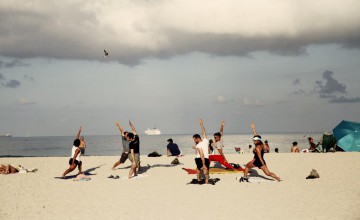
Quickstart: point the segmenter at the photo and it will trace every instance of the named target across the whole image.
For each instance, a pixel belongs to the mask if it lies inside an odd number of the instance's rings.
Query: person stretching
[[[215,133],[214,136],[214,140],[215,140],[212,145],[213,149],[212,155],[209,155],[209,160],[211,165],[212,160],[218,162],[224,166],[229,169],[234,170],[233,166],[230,165],[226,159],[224,154],[223,151],[223,147],[224,147],[222,138],[223,134],[224,122],[224,121],[221,122],[220,131],[220,132]],[[243,171],[244,169],[240,167],[241,168],[237,168],[237,170]]]
[[[128,132],[124,131],[119,122],[117,120],[115,123],[119,130],[121,134],[123,149],[122,153],[120,157],[119,161],[115,162],[115,163],[112,168],[112,170],[116,170],[115,169],[118,165],[122,164],[128,159],[129,149],[129,143],[130,143],[127,136],[128,134]]]
[[[79,174],[83,174],[82,173],[81,167],[82,168],[81,154],[79,146],[80,146],[81,142],[79,139],[75,139],[73,145],[71,153],[71,157],[69,161],[69,163],[70,167],[63,173],[62,178],[65,178],[66,175],[71,172],[77,167],[78,167],[79,171],[78,175]]]
[[[193,135],[193,139],[196,145],[192,148],[196,149],[197,154],[196,155],[195,161],[197,168],[196,170],[197,174],[197,179],[199,183],[201,181],[200,176],[201,171],[202,171],[205,177],[205,184],[208,184],[209,178],[209,167],[210,163],[208,157],[209,157],[208,150],[208,146],[209,142],[206,137],[206,134],[202,119],[199,120],[199,123],[202,130],[203,140],[199,134],[195,134]]]
[[[255,126],[253,122],[252,122],[250,126],[254,134],[253,139],[254,144],[255,146],[254,155],[254,159],[247,164],[245,168],[244,175],[245,176],[240,179],[240,182],[245,182],[243,181],[249,182],[248,179],[248,175],[247,177],[250,168],[257,167],[262,170],[266,175],[271,177],[279,181],[281,180],[280,177],[276,176],[277,175],[271,172],[270,172],[263,157],[265,151],[265,147],[262,141],[261,140],[261,136],[256,133]]]
[[[139,171],[140,167],[140,140],[135,128],[133,124],[129,120],[129,124],[134,133],[128,133],[128,140],[130,141],[129,146],[130,151],[128,157],[132,164],[130,169],[128,178],[130,179],[130,178],[137,176],[137,172]]]

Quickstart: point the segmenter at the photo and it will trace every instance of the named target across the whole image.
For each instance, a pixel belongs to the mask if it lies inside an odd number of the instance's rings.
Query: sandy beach
[[[111,167],[118,157],[110,156],[93,156],[83,157],[83,169],[88,170],[91,175],[91,181],[78,181],[57,179],[68,167],[68,158],[60,157],[1,158],[1,163],[20,164],[28,168],[37,168],[39,172],[22,174],[0,175],[1,191],[0,219],[360,219],[360,153],[296,154],[285,153],[279,154],[270,153],[264,156],[270,170],[282,178],[282,183],[263,179],[260,183],[241,183],[235,180],[243,173],[227,174],[212,174],[210,178],[221,178],[217,185],[186,185],[196,176],[187,174],[182,168],[195,168],[194,155],[187,155],[178,159],[183,165],[172,167],[165,167],[175,158],[163,156],[156,158],[152,158],[142,155],[141,159],[143,167],[142,178],[127,180],[129,161],[119,167],[116,171],[112,171]],[[234,162],[243,165],[252,159],[252,154],[233,154],[227,156],[229,162]],[[320,175],[320,179],[306,180],[312,168],[316,169]],[[119,175],[120,179],[108,179],[109,175]],[[261,176],[265,176],[261,170],[254,169]],[[78,173],[74,172],[69,175]]]

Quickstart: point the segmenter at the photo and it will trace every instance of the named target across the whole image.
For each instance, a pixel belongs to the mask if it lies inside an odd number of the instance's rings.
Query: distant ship
[[[149,127],[146,131],[145,129],[145,134],[150,135],[161,135],[161,131],[159,129],[155,128],[151,129]]]
[[[12,134],[11,133],[8,133],[4,134],[0,134],[0,137],[12,137]]]

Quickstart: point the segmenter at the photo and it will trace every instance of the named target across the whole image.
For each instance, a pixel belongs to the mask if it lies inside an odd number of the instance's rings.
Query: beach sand
[[[236,179],[242,173],[230,174],[214,174],[210,177],[222,179],[215,185],[186,185],[196,176],[187,174],[182,168],[195,168],[194,155],[187,155],[178,159],[184,164],[174,167],[167,167],[159,165],[168,165],[175,158],[163,156],[156,158],[150,158],[144,155],[140,158],[144,167],[143,178],[130,180],[122,179],[128,175],[130,162],[128,160],[115,171],[111,170],[111,166],[120,157],[110,156],[89,156],[83,157],[83,170],[90,170],[91,176],[91,181],[78,181],[57,179],[68,167],[68,158],[56,157],[0,158],[0,163],[20,164],[28,168],[38,168],[38,173],[0,175],[1,188],[0,219],[360,219],[360,153],[297,154],[284,153],[278,154],[271,153],[264,156],[270,170],[282,178],[281,182],[264,180],[259,183],[239,183]],[[234,154],[227,156],[228,161],[243,165],[252,159],[253,154]],[[309,180],[305,179],[313,168],[318,171],[320,178]],[[109,175],[119,175],[121,179],[108,179]],[[265,176],[260,169],[254,169],[260,176]],[[68,175],[76,175],[77,171]],[[146,164],[152,165],[146,169]]]

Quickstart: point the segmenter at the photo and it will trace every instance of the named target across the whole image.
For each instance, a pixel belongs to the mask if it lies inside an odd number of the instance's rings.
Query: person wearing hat
[[[168,142],[167,149],[167,154],[168,158],[170,156],[180,156],[181,154],[181,152],[177,144],[173,142],[173,141],[171,138],[166,141]]]
[[[270,172],[263,157],[265,151],[265,147],[262,141],[261,140],[261,136],[256,133],[255,126],[253,122],[252,122],[250,126],[254,134],[253,139],[253,140],[255,147],[254,152],[254,156],[253,160],[248,163],[245,168],[244,173],[244,177],[241,178],[240,181],[243,182],[245,181],[248,182],[248,175],[247,177],[250,168],[258,167],[260,169],[268,176],[269,176],[279,181],[281,180],[280,177],[276,176],[277,175],[271,172]]]

